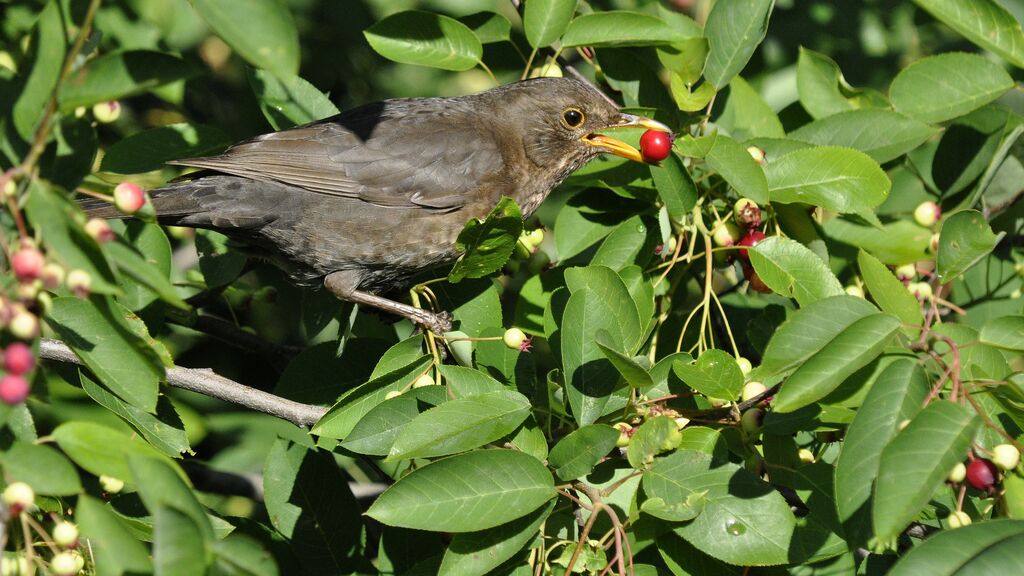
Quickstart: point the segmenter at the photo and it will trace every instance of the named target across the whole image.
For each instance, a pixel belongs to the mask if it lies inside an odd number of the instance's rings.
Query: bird
[[[340,299],[394,313],[439,334],[451,329],[451,316],[414,307],[381,295],[406,286],[416,274],[454,262],[459,256],[455,241],[469,219],[483,219],[505,195],[516,201],[526,219],[565,177],[599,155],[608,153],[639,162],[645,161],[636,147],[598,132],[627,126],[672,132],[666,125],[646,117],[624,113],[596,87],[572,78],[535,78],[464,96],[391,99],[368,104],[315,122],[266,134],[232,145],[219,155],[175,160],[168,164],[200,169],[149,192],[159,223],[215,230],[254,249],[284,270],[295,284],[322,286]],[[88,215],[110,218],[124,217],[114,207],[84,200]]]

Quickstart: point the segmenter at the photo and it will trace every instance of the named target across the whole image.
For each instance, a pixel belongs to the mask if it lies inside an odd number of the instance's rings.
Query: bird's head
[[[639,162],[645,161],[640,152],[634,147],[620,140],[601,133],[614,128],[635,127],[671,132],[670,127],[649,118],[624,113],[595,88],[577,80],[566,78],[538,78],[509,85],[490,91],[496,98],[497,107],[506,118],[517,123],[516,129],[521,131],[526,155],[537,166],[552,169],[562,178],[600,154],[608,153]]]

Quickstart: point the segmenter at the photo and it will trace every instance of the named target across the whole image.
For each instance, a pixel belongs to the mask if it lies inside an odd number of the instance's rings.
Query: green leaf
[[[814,302],[790,315],[786,321],[775,330],[765,349],[761,364],[757,369],[759,377],[763,379],[789,370],[803,363],[820,350],[848,327],[860,319],[876,313],[877,309],[864,299],[845,294]]]
[[[122,174],[134,174],[159,169],[169,160],[209,155],[221,150],[231,143],[229,137],[219,128],[208,126],[179,123],[142,131],[117,142],[105,151],[101,165],[101,171]]]
[[[691,83],[687,84],[681,76],[677,75],[672,75],[670,82],[670,90],[674,100],[679,109],[685,112],[695,112],[704,109],[709,103],[716,93],[714,87],[709,83],[703,83],[694,88]]]
[[[698,193],[694,183],[680,156],[673,152],[657,166],[650,166],[651,175],[658,193],[668,212],[670,219],[674,222],[682,222],[683,218],[688,215],[695,205],[698,198]]]
[[[399,432],[410,422],[420,414],[419,407],[420,402],[414,393],[410,392],[383,402],[370,409],[355,425],[341,446],[355,453],[378,456],[387,456]]]
[[[635,304],[621,279],[610,269],[602,267],[566,270],[566,279],[572,292],[566,305],[561,326],[561,353],[566,385],[566,393],[576,419],[582,425],[591,424],[603,414],[610,395],[619,381],[618,373],[596,344],[597,334],[602,330],[606,331],[610,340],[604,343],[632,354],[639,344],[640,324]]]
[[[254,67],[268,70],[283,77],[293,76],[298,73],[300,58],[298,33],[287,7],[277,0],[191,0],[192,6],[223,40]]]
[[[75,464],[96,476],[105,475],[133,483],[133,476],[126,459],[130,455],[163,458],[161,454],[140,438],[96,423],[84,421],[75,421],[60,425],[53,431],[52,436],[59,446]]]
[[[120,576],[126,574],[149,574],[153,572],[153,566],[148,549],[143,543],[136,539],[121,520],[99,500],[89,495],[83,495],[78,498],[75,509],[75,521],[79,526],[83,537],[87,540],[90,553],[93,557],[97,576]]]
[[[453,400],[425,411],[401,429],[388,455],[388,460],[397,460],[441,456],[465,451],[494,441],[514,431],[525,419],[530,411],[530,402],[526,397],[514,391],[501,390]]]
[[[359,551],[360,536],[362,525],[359,516],[360,508],[347,483],[347,478],[330,453],[311,450],[279,438],[271,448],[263,468],[264,498],[270,520],[276,530],[287,538],[305,573],[337,574],[353,572],[356,566],[355,556]]]
[[[180,469],[165,458],[155,458],[134,454],[126,454],[127,463],[141,498],[147,509],[153,514],[162,507],[173,507],[191,519],[195,526],[199,530],[203,547],[193,550],[193,553],[205,557],[208,563],[211,553],[210,547],[214,537],[213,527],[202,504],[198,501],[191,485],[186,482]]]
[[[195,242],[199,256],[199,266],[208,288],[214,288],[226,285],[236,279],[246,265],[247,257],[239,251],[230,248],[228,238],[223,234],[210,230],[197,230]]]
[[[776,293],[796,299],[802,307],[814,301],[844,293],[843,287],[827,265],[809,249],[794,240],[778,236],[772,236],[761,241],[748,251],[751,263],[762,281]]]
[[[771,201],[782,203],[805,203],[842,213],[861,213],[870,211],[885,200],[891,187],[891,183],[876,161],[863,153],[852,149],[828,146],[797,150],[768,162],[765,167]]]
[[[653,386],[653,381],[649,373],[631,357],[616,349],[611,338],[605,330],[599,330],[595,338],[595,342],[605,356],[628,384],[633,388],[641,390],[646,390]]]
[[[634,264],[648,240],[648,228],[641,216],[632,216],[615,227],[601,245],[591,260],[591,265],[605,266],[614,270],[618,270]]]
[[[235,531],[225,538],[214,543],[215,563],[211,573],[220,576],[278,576],[279,572],[276,560],[259,542],[249,536]]]
[[[632,434],[627,450],[627,459],[631,466],[639,470],[644,470],[650,468],[656,455],[676,449],[681,441],[682,436],[674,419],[668,416],[662,415],[647,418]]]
[[[992,318],[983,325],[980,332],[980,342],[1008,350],[1024,351],[1024,316],[1017,315]]]
[[[27,79],[11,110],[13,125],[23,141],[30,142],[47,108],[48,103],[59,79],[64,64],[65,52],[67,46],[61,6],[59,0],[50,0],[39,14],[30,42],[29,52],[21,64],[28,73]]]
[[[1023,568],[1019,551],[1024,543],[1024,521],[1003,519],[996,519],[989,521],[981,522],[955,530],[944,530],[934,535],[921,544],[910,549],[906,555],[888,572],[889,576],[916,576],[922,574],[933,576],[952,576],[960,574],[1011,574],[1019,572]]]
[[[496,43],[510,40],[511,34],[511,24],[506,17],[496,12],[483,11],[459,18],[459,20],[473,31],[482,44]]]
[[[942,484],[955,464],[962,461],[981,422],[977,415],[955,403],[937,399],[921,411],[910,422],[882,451],[874,492],[872,513],[875,535],[882,543],[896,538],[919,513]]]
[[[1003,68],[979,55],[962,53],[947,53],[917,60],[901,71],[892,82],[889,93],[894,109],[910,117],[929,123],[941,122],[962,116],[991,102],[1014,87],[1014,82]]]
[[[1019,68],[1024,68],[1024,34],[1020,24],[1011,12],[994,0],[914,0],[916,4],[950,27],[976,44],[1001,56]]]
[[[714,136],[701,138],[701,140],[711,139],[711,145],[705,157],[708,166],[719,173],[740,195],[749,198],[762,205],[768,204],[769,182],[766,178],[766,172],[753,158],[744,146],[731,138],[720,134]]]
[[[899,328],[899,318],[879,312],[857,320],[848,326],[799,367],[784,383],[772,403],[773,412],[782,413],[790,412],[823,398],[842,384],[844,380],[876,358]]]
[[[927,251],[932,234],[930,230],[919,226],[908,219],[902,219],[879,227],[856,223],[844,218],[833,218],[824,223],[823,229],[828,238],[863,249],[873,255],[885,264],[900,265],[928,258]]]
[[[365,30],[364,35],[372,48],[385,58],[402,63],[432,67],[454,71],[470,70],[482,60],[482,44],[470,28],[457,20],[438,14],[419,11],[405,11],[386,17]]]
[[[539,528],[551,514],[556,502],[552,502],[523,517],[493,528],[476,532],[459,533],[454,535],[444,555],[438,574],[442,576],[457,576],[475,574],[487,574],[521,550],[539,534]]]
[[[674,27],[657,16],[620,10],[611,10],[606,12],[598,12],[582,15],[572,20],[562,36],[561,44],[564,49],[579,46],[605,47],[610,46],[644,46],[670,44],[688,39],[687,31]]]
[[[124,98],[149,91],[157,87],[173,82],[188,79],[198,75],[200,69],[175,56],[160,52],[144,50],[132,50],[109,53],[89,61],[83,67],[72,73],[62,85],[59,94],[61,110],[70,111],[78,107]]]
[[[339,110],[326,95],[301,77],[293,75],[276,75],[265,70],[250,69],[248,78],[261,110],[268,121],[275,130],[282,130],[298,125],[302,125],[338,114]]]
[[[657,50],[658,57],[663,66],[680,78],[683,84],[689,86],[695,84],[702,74],[708,53],[708,42],[706,38],[699,36],[674,43],[669,46],[659,46]],[[697,34],[701,33],[698,27]]]
[[[709,349],[700,355],[691,365],[678,361],[673,362],[673,371],[682,381],[695,390],[710,397],[729,400],[738,398],[743,387],[744,376],[733,356],[721,350],[715,349]]]
[[[153,292],[166,303],[182,310],[189,310],[189,306],[178,294],[176,289],[168,277],[169,270],[160,270],[157,262],[149,260],[133,246],[119,238],[113,241],[105,243],[104,247],[110,258],[124,275]]]
[[[530,46],[536,49],[550,45],[564,33],[568,27],[576,10],[577,0],[533,0],[532,4],[528,2],[524,5],[523,22],[524,31]]]
[[[370,409],[384,401],[388,392],[402,390],[427,370],[432,360],[430,356],[422,356],[414,362],[380,376],[371,375],[370,381],[349,391],[313,426],[311,433],[329,438],[345,439],[354,427]]]
[[[580,428],[572,432],[560,440],[552,449],[548,457],[548,463],[560,480],[569,481],[586,476],[593,470],[594,466],[614,448],[620,435],[619,430],[605,424],[592,424]]]
[[[854,88],[847,83],[838,66],[831,58],[801,46],[797,66],[797,88],[801,104],[811,117],[819,119],[845,111],[870,107],[885,108],[890,107],[884,96],[872,90],[862,90]]]
[[[137,431],[155,448],[170,457],[178,457],[185,452],[191,452],[188,438],[181,419],[167,396],[161,396],[158,400],[155,415],[128,404],[101,386],[83,372],[79,373],[82,389],[96,402],[121,418]]]
[[[807,124],[792,132],[787,137],[822,146],[828,145],[852,148],[864,152],[877,162],[884,163],[893,160],[914,149],[939,132],[937,128],[890,110],[880,109],[860,109],[837,113]],[[878,126],[885,126],[885,130],[879,130]]]
[[[653,467],[644,474],[642,483],[644,491],[650,498],[661,498],[665,503],[687,502],[689,498],[704,498],[703,511],[693,520],[673,530],[702,552],[728,563],[746,566],[778,565],[786,563],[795,524],[794,516],[782,496],[768,484],[733,463],[725,463],[709,469],[712,458],[707,454],[685,450],[678,450],[667,457],[656,459]]]
[[[172,576],[185,576],[206,573],[207,567],[212,560],[201,530],[193,519],[172,507],[164,505],[153,510],[153,556],[155,573]],[[203,550],[207,553],[196,553]]]
[[[533,457],[516,451],[495,449],[471,452],[443,459],[417,469],[394,484],[373,503],[366,514],[388,525],[424,530],[454,532],[472,532],[495,527],[530,513],[555,496],[553,480],[547,468]]]
[[[447,365],[441,365],[439,368],[447,386],[455,398],[462,398],[506,389],[501,383],[485,373],[468,367]]]
[[[484,221],[473,219],[468,222],[460,233],[456,242],[457,249],[464,253],[449,274],[448,279],[454,283],[466,278],[481,278],[501,269],[508,261],[522,231],[522,213],[514,200],[508,197],[504,197],[488,215]]]
[[[716,124],[728,132],[733,138],[742,141],[758,137],[782,138],[786,135],[778,116],[765,102],[754,88],[746,80],[738,76],[731,81],[729,89],[729,95],[720,117],[716,119]]]
[[[159,384],[165,377],[164,367],[158,356],[145,340],[137,335],[130,323],[135,315],[106,297],[94,296],[87,300],[71,297],[62,297],[54,299],[46,321],[103,384],[125,401],[149,413],[155,413]]]
[[[48,446],[17,440],[0,453],[0,464],[3,468],[4,475],[8,482],[21,481],[30,485],[36,493],[54,496],[66,496],[76,494],[82,491],[78,473],[64,455]]]
[[[943,284],[947,284],[968,270],[991,252],[1005,234],[1005,231],[995,235],[982,214],[974,210],[963,210],[943,219],[940,232],[938,252],[936,259],[937,273]]]
[[[847,431],[835,469],[835,494],[837,510],[851,543],[860,545],[866,543],[871,533],[871,493],[878,471],[882,450],[896,434],[900,423],[913,417],[918,413],[929,390],[929,384],[921,367],[908,357],[896,360],[884,368],[870,388]]]
[[[718,0],[713,6],[707,18],[704,31],[709,43],[710,50],[704,73],[704,78],[717,89],[722,89],[744,68],[756,48],[765,37],[771,12],[774,5],[774,0]]]
[[[870,296],[882,310],[898,317],[902,323],[914,326],[919,326],[923,324],[924,320],[920,304],[899,279],[880,261],[865,251],[861,250],[858,255],[857,261],[861,276]]]

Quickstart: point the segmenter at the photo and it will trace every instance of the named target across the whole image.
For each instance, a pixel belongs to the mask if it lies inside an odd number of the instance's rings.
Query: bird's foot
[[[452,314],[446,311],[434,312],[421,309],[416,309],[420,312],[410,319],[417,324],[439,336],[451,331],[453,326],[453,318]]]

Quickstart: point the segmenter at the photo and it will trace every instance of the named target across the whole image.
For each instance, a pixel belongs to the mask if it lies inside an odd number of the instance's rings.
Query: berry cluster
[[[39,531],[41,536],[47,539],[52,555],[49,559],[49,573],[58,576],[73,576],[81,573],[85,566],[85,559],[78,549],[80,545],[78,527],[73,523],[54,515],[55,522],[48,535],[33,522],[27,525]],[[8,513],[12,517],[30,513],[35,505],[35,490],[24,482],[13,482],[6,487],[2,494],[2,499]],[[26,556],[13,557],[4,555],[0,573],[5,574],[31,574],[35,572]]]

